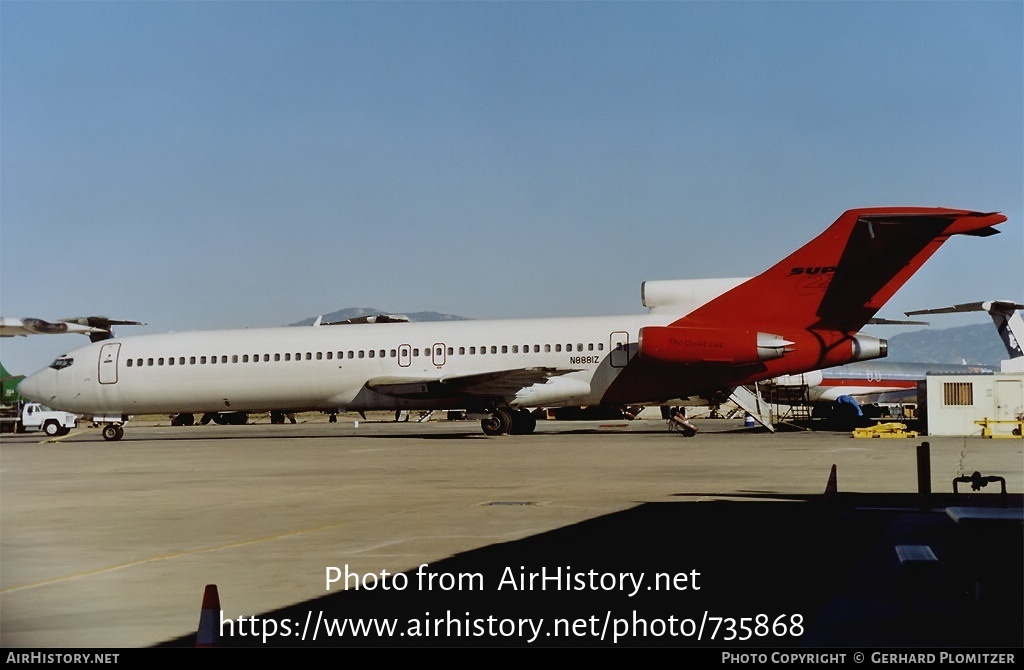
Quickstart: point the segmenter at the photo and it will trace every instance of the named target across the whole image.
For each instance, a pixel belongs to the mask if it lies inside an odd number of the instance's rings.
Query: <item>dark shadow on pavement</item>
[[[234,636],[222,636],[220,646],[514,647],[523,646],[713,647],[722,649],[875,647],[1020,648],[1024,642],[1021,527],[1013,525],[982,542],[966,537],[941,507],[946,504],[999,505],[999,496],[934,496],[923,512],[917,496],[860,494],[804,497],[752,492],[747,500],[651,503],[527,538],[463,553],[425,567],[422,577],[416,569],[374,584],[374,588],[339,591],[283,609],[255,615],[256,637],[250,619],[233,621]],[[896,545],[929,545],[938,563],[911,575],[897,562]],[[355,620],[395,623],[391,633],[326,634],[324,622]],[[169,641],[161,646],[193,646],[194,634]],[[263,639],[272,619],[276,634]],[[1009,502],[1019,508],[1022,496],[1014,495]],[[231,593],[221,593],[222,604],[230,602]]]

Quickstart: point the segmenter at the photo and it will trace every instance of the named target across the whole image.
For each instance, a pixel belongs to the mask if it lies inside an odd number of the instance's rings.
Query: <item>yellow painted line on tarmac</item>
[[[38,444],[59,443],[65,439],[83,434],[89,430],[91,430],[88,428],[73,430],[67,434],[62,436],[49,437],[39,442]]]
[[[0,594],[10,593],[27,589],[56,584],[81,578],[88,577],[155,562],[236,548],[326,530],[343,526],[344,522],[311,528],[232,543],[161,555],[102,568],[84,571],[50,579],[42,580],[36,582],[0,589]]]

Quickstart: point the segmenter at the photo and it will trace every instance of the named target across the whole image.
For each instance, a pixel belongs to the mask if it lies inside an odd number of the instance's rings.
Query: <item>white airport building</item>
[[[1024,416],[1024,373],[1010,372],[994,373],[956,374],[928,374],[924,382],[918,382],[918,400],[921,413],[922,431],[930,435],[955,435],[1021,439]]]

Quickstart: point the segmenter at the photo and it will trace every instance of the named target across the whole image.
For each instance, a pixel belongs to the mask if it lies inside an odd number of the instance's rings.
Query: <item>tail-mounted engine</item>
[[[640,359],[652,363],[667,365],[751,365],[773,360],[789,355],[794,358],[795,369],[812,369],[886,357],[887,353],[887,340],[862,333],[848,334],[830,331],[784,336],[758,331],[670,326],[651,326],[640,329],[638,349]]]
[[[725,329],[660,326],[649,326],[641,329],[639,336],[639,357],[649,362],[672,365],[703,364],[742,365],[754,364],[783,357],[794,343],[778,335],[761,332]]]

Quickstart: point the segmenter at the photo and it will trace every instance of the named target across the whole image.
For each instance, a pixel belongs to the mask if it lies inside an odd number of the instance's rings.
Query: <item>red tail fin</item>
[[[938,208],[904,208],[855,209],[845,212],[824,232],[776,265],[732,289],[672,324],[679,326],[742,324],[748,328],[783,334],[797,330],[821,330],[851,333],[859,330],[950,236],[957,234],[985,236],[998,232],[992,226],[1007,220],[1002,214]]]

